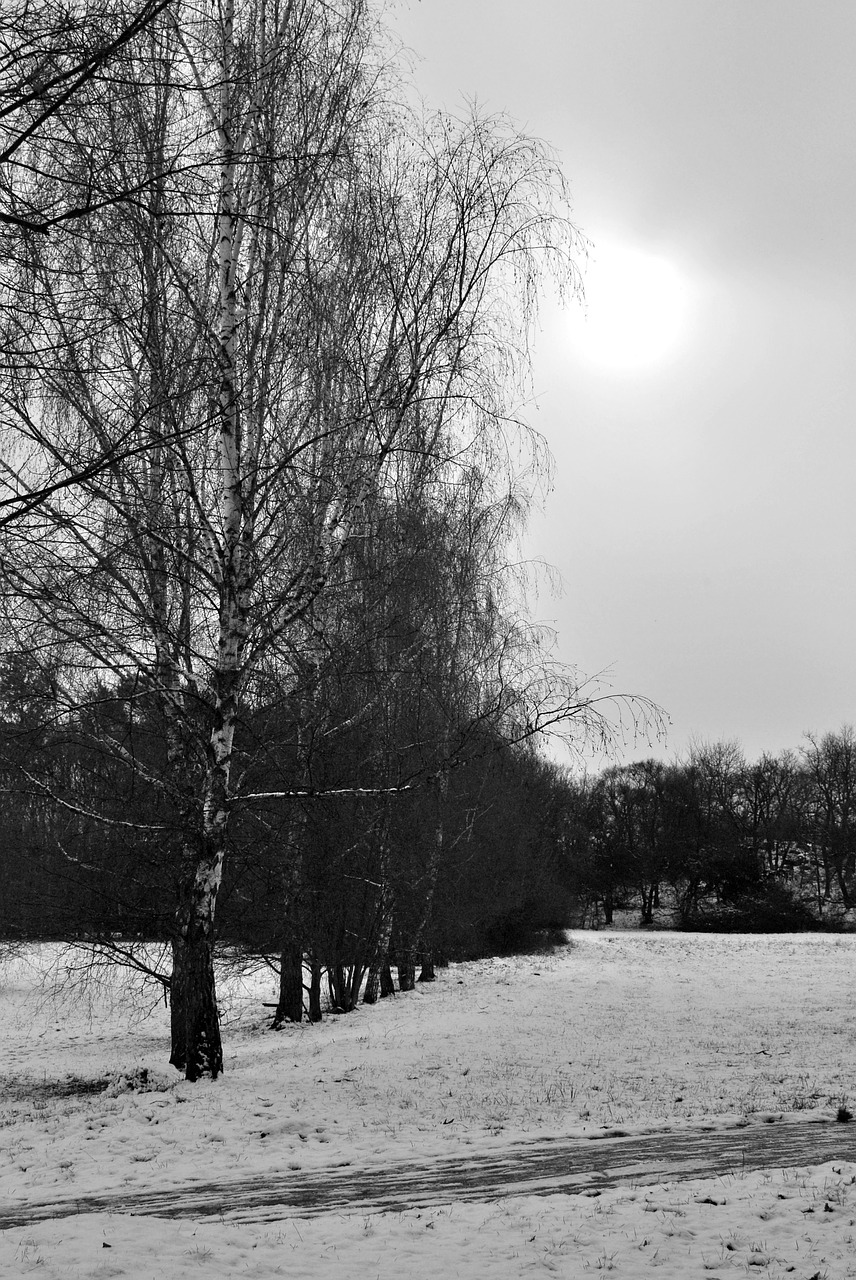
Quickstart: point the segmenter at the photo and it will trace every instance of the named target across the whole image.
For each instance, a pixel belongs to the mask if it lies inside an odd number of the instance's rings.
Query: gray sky
[[[685,752],[690,739],[740,738],[749,756],[799,745],[803,731],[832,729],[856,720],[856,358],[856,4],[847,0],[414,0],[392,12],[395,27],[417,56],[415,81],[430,104],[454,108],[473,96],[488,110],[507,110],[519,123],[555,146],[572,189],[575,223],[595,245],[587,282],[589,321],[547,308],[536,354],[537,409],[530,415],[556,459],[555,488],[528,539],[529,552],[557,566],[565,584],[561,598],[539,600],[540,613],[559,630],[559,655],[591,673],[610,667],[615,688],[649,696],[665,708],[673,722],[663,754]],[[644,744],[626,758],[652,753]]]

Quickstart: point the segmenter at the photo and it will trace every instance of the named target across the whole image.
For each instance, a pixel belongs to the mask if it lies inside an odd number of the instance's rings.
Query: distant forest
[[[372,716],[363,717],[312,756],[316,794],[298,794],[305,763],[296,719],[287,720],[287,708],[279,708],[278,751],[271,763],[238,754],[236,763],[258,792],[293,777],[295,795],[236,808],[218,904],[219,937],[246,952],[279,958],[284,981],[278,1018],[319,1017],[321,980],[335,1007],[345,1010],[393,991],[392,965],[401,990],[434,976],[435,963],[551,945],[568,926],[626,923],[715,930],[788,930],[843,926],[856,899],[856,734],[848,727],[821,737],[807,735],[801,750],[748,762],[735,742],[700,745],[682,762],[643,761],[584,776],[546,760],[529,742],[510,746],[485,725],[462,746],[454,769],[394,793],[359,792],[353,782],[372,781]],[[0,931],[5,938],[80,938],[120,952],[130,940],[168,940],[175,923],[170,809],[156,784],[160,736],[145,705],[106,694],[79,725],[67,715],[49,724],[32,675],[7,667],[2,685],[5,837],[0,853]],[[302,959],[315,978],[303,990]],[[122,758],[102,744],[122,743]],[[270,724],[255,727],[270,742]]]
[[[617,908],[633,909],[640,925],[662,924],[694,929],[782,931],[845,926],[856,899],[856,735],[848,726],[822,736],[806,734],[801,748],[748,761],[735,741],[698,745],[684,761],[668,763],[652,760],[609,768],[594,778],[568,782],[567,826],[562,836],[570,878],[589,921],[611,923]]]

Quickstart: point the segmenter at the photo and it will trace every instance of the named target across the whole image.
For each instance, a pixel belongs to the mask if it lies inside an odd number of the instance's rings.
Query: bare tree
[[[739,781],[736,807],[743,839],[755,859],[762,878],[779,876],[786,867],[795,842],[800,834],[798,806],[799,775],[797,757],[787,750],[777,757],[765,752],[756,763],[746,763]]]
[[[801,751],[809,780],[808,801],[812,842],[819,849],[824,872],[823,901],[828,902],[836,885],[844,908],[851,906],[851,882],[856,866],[856,734],[851,726],[845,724],[838,732],[822,735],[806,734],[806,744]]]
[[[499,120],[426,121],[395,108],[379,71],[371,17],[360,0],[229,0],[214,10],[175,0],[122,45],[121,92],[96,92],[56,143],[46,136],[28,208],[61,199],[89,210],[73,237],[51,238],[25,226],[2,280],[4,348],[15,352],[0,374],[7,484],[15,497],[35,498],[4,531],[2,549],[10,643],[26,647],[36,632],[52,656],[65,715],[76,718],[108,680],[128,706],[144,701],[161,724],[161,753],[144,778],[164,813],[146,824],[170,852],[176,898],[172,945],[172,1062],[191,1078],[223,1070],[213,966],[215,910],[234,805],[259,800],[233,773],[238,725],[269,671],[297,687],[308,633],[326,626],[324,601],[355,543],[366,536],[377,496],[419,489],[422,471],[439,480],[460,459],[492,461],[521,429],[516,409],[539,273],[552,263],[573,283],[561,181],[549,153]],[[543,672],[530,680],[530,707],[513,732],[523,738],[548,721],[584,714],[573,690]],[[505,640],[490,683],[482,686],[485,712],[504,714],[521,677]],[[104,190],[140,192],[136,200],[90,201],[93,153]],[[100,745],[137,771],[119,734]],[[51,802],[75,808],[73,791],[56,792],[40,783]]]
[[[56,163],[64,149],[76,152],[75,134],[80,115],[108,85],[113,92],[123,73],[117,67],[134,41],[167,7],[172,0],[146,0],[129,14],[126,6],[102,0],[75,6],[53,0],[10,0],[0,20],[0,226],[46,234],[108,204],[135,199],[145,188],[145,183],[116,188],[99,165],[97,153],[93,155],[84,189],[74,174],[65,189]],[[51,181],[45,185],[39,182],[43,154],[51,155]]]

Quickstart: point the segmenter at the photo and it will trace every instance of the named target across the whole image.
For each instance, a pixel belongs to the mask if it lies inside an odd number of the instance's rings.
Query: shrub
[[[547,953],[566,944],[565,928],[557,921],[549,919],[533,900],[529,899],[522,905],[492,920],[484,930],[483,954],[494,955],[521,955],[537,953]]]
[[[771,881],[744,893],[728,904],[713,906],[702,904],[681,916],[680,928],[694,931],[717,932],[767,933],[815,931],[825,927],[805,903],[795,896],[788,888],[776,881]]]

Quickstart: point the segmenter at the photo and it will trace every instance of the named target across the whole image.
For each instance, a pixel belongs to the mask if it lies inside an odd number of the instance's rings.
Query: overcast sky
[[[614,687],[654,698],[672,717],[668,743],[652,754],[684,754],[691,739],[739,738],[749,756],[799,746],[804,730],[825,731],[856,720],[856,30],[855,0],[494,0],[403,0],[392,12],[395,27],[417,56],[415,81],[430,104],[458,109],[467,96],[510,115],[556,148],[571,186],[576,224],[594,244],[587,282],[588,320],[547,309],[536,355],[537,409],[530,415],[556,459],[555,486],[542,517],[533,519],[528,551],[557,566],[564,582],[563,596],[538,602],[542,617],[557,626],[560,655],[591,673],[611,667]],[[652,753],[643,743],[627,759]]]

